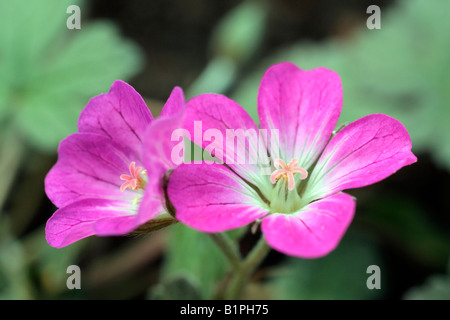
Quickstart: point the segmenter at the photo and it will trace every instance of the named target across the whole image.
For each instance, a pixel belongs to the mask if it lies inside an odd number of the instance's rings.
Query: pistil
[[[270,179],[275,186],[272,192],[270,205],[273,212],[284,213],[290,213],[296,211],[301,207],[302,203],[301,199],[296,189],[295,175],[299,174],[300,181],[306,179],[309,173],[305,169],[298,166],[298,159],[292,159],[287,165],[282,159],[277,159],[274,163],[276,170],[271,174]]]
[[[130,163],[129,169],[130,175],[124,174],[120,175],[120,179],[126,181],[121,185],[120,190],[122,192],[129,188],[132,190],[136,190],[143,189],[145,186],[146,182],[142,176],[146,174],[146,171],[141,167],[136,167],[136,163],[134,161]]]

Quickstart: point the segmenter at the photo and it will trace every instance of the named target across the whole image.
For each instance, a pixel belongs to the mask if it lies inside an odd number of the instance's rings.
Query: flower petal
[[[182,89],[179,87],[174,87],[161,112],[161,117],[176,115],[180,113],[180,112],[184,112],[185,100],[184,94]]]
[[[271,188],[269,177],[271,171],[264,140],[258,128],[252,119],[242,107],[232,100],[222,95],[216,94],[203,94],[193,98],[187,102],[186,109],[186,117],[184,126],[189,132],[191,140],[196,144],[202,146],[205,150],[209,151],[223,163],[225,163],[237,173],[244,178],[257,186],[261,189],[266,189]],[[263,168],[268,169],[266,173]]]
[[[270,146],[274,158],[281,158],[288,162],[294,158],[299,159],[299,166],[308,170],[320,154],[328,141],[337,123],[342,108],[342,88],[339,76],[333,71],[323,68],[319,68],[309,71],[305,71],[300,69],[292,63],[284,62],[270,67],[263,76],[258,93],[258,111],[261,129],[267,129],[270,134],[273,129],[279,130],[279,142],[280,154],[276,154],[276,147]]]
[[[129,165],[131,161],[137,161],[132,154],[120,149],[116,143],[106,136],[92,133],[75,133],[63,140],[60,144],[58,152],[58,161],[46,176],[45,183],[45,190],[47,195],[54,204],[60,208],[67,205],[72,202],[87,198],[124,199],[132,199],[137,193],[128,189],[123,192],[120,191],[120,187],[124,181],[119,178],[129,171]]]
[[[181,163],[175,159],[175,155],[173,155],[174,149],[180,143],[184,146],[183,135],[175,136],[177,130],[183,130],[183,123],[185,118],[184,97],[180,88],[175,87],[170,96],[163,109],[161,116],[153,121],[148,127],[144,135],[143,154],[144,165],[149,176],[149,182],[155,179],[160,180],[167,170],[172,169],[177,165]]]
[[[303,258],[319,258],[331,252],[338,244],[353,219],[355,208],[355,202],[350,195],[343,193],[338,193],[310,204],[294,214],[272,214],[264,218],[262,222],[261,229],[268,244],[275,249],[288,255]]]
[[[153,121],[151,125],[148,127],[144,136],[143,153],[144,164],[148,178],[144,198],[141,204],[138,216],[141,221],[145,222],[163,212],[167,211],[164,207],[165,203],[164,184],[165,175],[182,162],[177,162],[176,156],[172,154],[176,148],[176,146],[181,143],[184,150],[184,142],[182,134],[180,140],[172,139],[172,134],[177,130],[182,129],[184,118],[184,98],[182,90],[176,86],[164,107],[161,116]]]
[[[47,242],[52,246],[58,248],[64,247],[79,240],[92,235],[99,235],[103,236],[112,235],[123,235],[129,233],[137,227],[136,222],[136,218],[133,214],[133,212],[129,210],[127,202],[113,200],[99,199],[83,199],[57,210],[47,222],[45,230]]]
[[[174,170],[170,178],[168,188],[168,195],[176,210],[176,218],[180,221],[193,228],[205,232],[220,232],[244,226],[267,214],[269,210],[256,191],[247,184],[224,165],[216,164],[191,164],[183,164]]]
[[[161,214],[167,212],[165,205],[165,197],[164,192],[161,186],[159,181],[163,181],[161,179],[156,183],[148,183],[145,188],[144,195],[141,200],[136,218],[136,224],[139,225],[143,224],[147,222]]]
[[[146,129],[153,119],[150,111],[141,96],[131,86],[124,82],[118,80],[113,83],[109,92],[92,98],[82,112],[78,122],[78,127],[80,132],[88,132],[102,134],[107,136],[125,148],[129,148],[136,154],[140,156],[142,139]]]
[[[374,114],[362,118],[349,124],[336,134],[327,146],[312,173],[304,196],[310,200],[325,196],[346,189],[362,187],[379,181],[391,175],[404,166],[414,163],[418,160],[411,151],[411,141],[407,131],[399,121],[383,114]]]

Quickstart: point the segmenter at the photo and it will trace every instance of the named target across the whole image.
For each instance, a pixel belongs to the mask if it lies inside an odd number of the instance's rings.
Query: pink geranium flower
[[[268,244],[275,249],[289,255],[307,258],[316,258],[326,255],[336,247],[352,220],[355,209],[355,200],[342,190],[361,187],[377,182],[391,175],[404,166],[414,163],[418,159],[412,154],[410,137],[401,122],[382,114],[374,114],[362,118],[333,133],[341,111],[342,101],[342,89],[339,76],[333,71],[322,68],[305,71],[290,63],[280,63],[268,69],[262,79],[258,95],[258,111],[261,129],[266,129],[268,134],[259,163],[221,163],[183,164],[173,171],[168,188],[168,194],[176,210],[176,216],[178,220],[200,231],[215,233],[241,227],[256,221],[261,221],[261,230]],[[204,94],[192,99],[187,103],[185,128],[190,128],[190,136],[194,136],[193,122],[201,121],[203,134],[212,128],[225,136],[228,129],[258,130],[256,124],[238,104],[222,95]],[[203,140],[202,147],[214,151],[215,156],[222,161],[238,150],[245,150],[245,154],[231,155],[234,159],[247,157],[259,142],[249,137],[247,146],[243,149],[235,148],[231,151],[218,143],[211,148],[211,139]],[[268,148],[275,131],[280,135],[277,149]],[[267,153],[272,159],[269,174],[263,171]]]
[[[48,221],[46,227],[46,239],[51,246],[60,248],[86,237],[93,235],[103,236],[127,234],[144,224],[170,224],[176,221],[167,211],[164,190],[164,174],[175,166],[171,160],[170,153],[173,147],[170,137],[173,130],[182,126],[184,115],[184,97],[181,88],[175,87],[163,108],[160,118],[154,119],[141,96],[129,85],[121,81],[115,81],[108,93],[97,96],[91,99],[81,114],[78,123],[79,132],[70,135],[60,143],[57,162],[47,175],[45,181],[45,190],[51,201],[59,208]]]

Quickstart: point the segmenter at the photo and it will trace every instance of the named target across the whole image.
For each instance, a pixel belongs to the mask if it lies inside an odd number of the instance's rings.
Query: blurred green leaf
[[[4,125],[0,130],[0,177],[2,177],[0,180],[0,210],[2,210],[8,195],[11,191],[10,188],[12,183],[14,182],[15,176],[22,164],[22,160],[25,154],[22,142],[15,131],[9,126]]]
[[[5,86],[0,86],[0,124],[4,124],[2,120],[6,117],[7,110],[8,112],[7,106],[7,102],[9,99],[9,88]],[[0,73],[1,75],[1,71]]]
[[[450,275],[434,275],[429,277],[423,285],[416,287],[411,289],[405,294],[404,299],[409,300],[450,300]]]
[[[371,240],[359,234],[348,232],[337,248],[328,255],[322,258],[309,260],[293,258],[288,258],[283,267],[283,271],[273,275],[271,286],[273,290],[273,295],[276,299],[309,300],[336,299],[340,300],[355,299],[375,299],[382,298],[387,286],[385,279],[386,271],[383,267],[383,261],[378,252],[377,248]],[[381,270],[381,289],[368,289],[366,282],[371,273],[367,273],[367,268],[372,265],[378,265]]]
[[[39,299],[46,299],[56,297],[62,294],[66,294],[69,297],[74,294],[80,294],[76,290],[72,291],[67,289],[66,282],[69,276],[66,272],[68,266],[77,264],[79,260],[78,256],[80,252],[85,246],[86,242],[81,241],[61,249],[57,249],[50,246],[45,239],[44,226],[37,228],[34,232],[28,235],[22,242],[26,255],[26,260],[29,269],[33,269],[36,274],[39,286],[45,289],[38,292],[46,295],[37,297]]]
[[[190,86],[187,92],[187,97],[190,98],[194,97],[194,96],[206,93],[224,93],[232,83],[236,76],[236,71],[237,67],[232,60],[220,57],[216,57],[211,60],[201,73]]]
[[[263,61],[263,65],[241,83],[233,96],[256,119],[256,97],[259,83],[264,71],[269,65],[283,61],[291,61],[303,69],[310,69],[323,66],[338,72],[342,80],[344,103],[340,123],[353,121],[368,114],[377,113],[384,113],[396,118],[404,124],[411,136],[414,150],[431,151],[442,166],[450,170],[450,128],[447,123],[450,116],[450,60],[448,56],[450,49],[450,38],[445,30],[450,30],[450,21],[447,17],[450,7],[450,2],[445,0],[426,2],[420,0],[398,1],[394,7],[387,9],[381,8],[382,29],[378,30],[368,30],[363,22],[353,38],[346,42],[334,40],[318,44],[300,42],[280,50]]]
[[[54,151],[62,138],[75,131],[79,114],[91,97],[107,91],[115,79],[126,80],[138,71],[142,62],[140,52],[134,44],[123,39],[115,26],[106,22],[81,22],[81,30],[69,30],[66,25],[66,19],[71,15],[65,12],[69,5],[79,5],[83,15],[85,9],[83,1],[56,0],[26,1],[22,0],[14,1],[0,0],[0,75],[1,92],[0,105],[0,117],[11,117],[16,125],[31,143],[43,150]]]
[[[239,67],[251,59],[261,45],[264,35],[267,16],[267,6],[266,1],[247,0],[238,5],[225,15],[215,27],[212,33],[209,44],[212,57],[202,72],[192,84],[187,92],[187,97],[191,97],[205,93],[215,93],[224,94],[233,84],[237,76]]]
[[[382,237],[413,258],[414,260],[430,267],[440,268],[446,264],[449,252],[450,243],[450,239],[448,235],[430,220],[426,212],[415,203],[398,195],[393,196],[385,196],[377,198],[377,201],[373,201],[369,207],[365,210],[364,214],[359,217],[360,221],[371,225],[373,229],[378,230]]]
[[[218,281],[224,277],[229,268],[228,262],[222,253],[216,246],[207,234],[192,229],[180,224],[172,226],[170,243],[167,254],[163,270],[163,279],[171,279],[175,277],[189,278],[192,283],[198,284],[202,294],[202,299],[207,299],[211,298]]]
[[[34,296],[34,291],[27,272],[27,264],[26,253],[21,242],[17,240],[9,233],[10,225],[8,220],[0,211],[0,299],[3,300],[32,299]]]
[[[267,14],[265,1],[246,0],[234,8],[216,25],[211,38],[211,48],[214,55],[228,58],[239,64],[249,59],[255,52],[260,45],[262,41],[264,33]]]
[[[154,288],[150,292],[149,299],[154,300],[200,300],[202,295],[198,286],[199,285],[185,276],[176,276],[172,278],[166,279],[160,283]]]

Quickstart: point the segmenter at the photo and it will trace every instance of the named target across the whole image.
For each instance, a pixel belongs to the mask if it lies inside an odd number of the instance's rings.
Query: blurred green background
[[[43,178],[56,161],[58,141],[76,130],[78,115],[91,97],[107,91],[115,78],[127,81],[144,96],[155,117],[175,85],[183,87],[188,98],[203,92],[223,93],[238,101],[257,121],[256,96],[259,82],[266,68],[278,62],[291,60],[304,70],[322,66],[338,71],[343,82],[344,102],[340,123],[347,123],[370,113],[384,113],[399,119],[409,131],[418,162],[375,185],[349,192],[358,199],[355,218],[339,247],[327,257],[314,260],[294,259],[272,251],[255,274],[244,293],[245,299],[450,299],[450,218],[449,213],[450,175],[450,24],[450,2],[446,0],[372,1],[367,0],[321,1],[304,0],[228,1],[192,0],[69,1],[63,0],[16,1],[0,0],[0,299],[211,299],[220,289],[227,274],[227,262],[207,236],[179,225],[142,237],[88,238],[62,249],[51,248],[45,241],[43,227],[55,209],[44,193]],[[78,265],[81,269],[81,290],[69,290],[66,286],[68,265]],[[81,30],[66,28],[67,7],[74,4],[81,8]],[[366,28],[367,7],[374,4],[381,8],[381,29]],[[369,265],[379,265],[381,272],[381,289],[369,290],[366,285]],[[233,233],[245,255],[258,237],[243,229]]]

